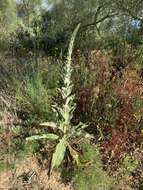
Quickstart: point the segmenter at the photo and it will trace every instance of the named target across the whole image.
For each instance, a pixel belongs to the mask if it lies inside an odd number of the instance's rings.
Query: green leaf
[[[59,129],[64,132],[64,128],[65,126],[64,122],[60,122],[59,125]]]
[[[45,126],[53,128],[56,128],[57,127],[56,123],[52,122],[43,122],[45,123],[41,123],[40,126]]]
[[[68,85],[70,86],[62,87],[61,93],[63,98],[64,99],[65,99],[69,97],[71,95],[72,91],[73,85]]]
[[[68,145],[68,149],[69,147],[70,154],[75,162],[76,162],[77,165],[80,165],[81,164],[80,159],[80,157],[77,151],[73,149],[70,145],[69,143]]]
[[[28,141],[36,140],[45,139],[52,140],[56,140],[60,137],[54,134],[50,134],[49,132],[49,134],[35,135],[34,135],[25,139]]]
[[[89,126],[81,122],[76,126],[75,125],[75,130],[82,129],[84,129],[88,127]]]
[[[65,138],[62,138],[58,144],[57,143],[56,149],[54,153],[52,158],[51,169],[56,168],[58,168],[63,160],[64,158],[65,153],[66,149],[66,143]]]

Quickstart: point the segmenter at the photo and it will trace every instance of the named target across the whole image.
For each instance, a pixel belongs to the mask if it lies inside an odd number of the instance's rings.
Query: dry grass
[[[24,159],[24,160],[17,164],[16,165],[14,170],[0,173],[0,190],[17,190],[15,189],[24,190],[31,190],[35,189],[40,190],[40,189],[47,190],[71,190],[73,189],[71,185],[69,184],[65,185],[65,184],[61,182],[60,175],[59,173],[53,173],[49,180],[47,173],[47,170],[42,169],[39,164],[35,157],[34,156],[32,157],[28,157]]]

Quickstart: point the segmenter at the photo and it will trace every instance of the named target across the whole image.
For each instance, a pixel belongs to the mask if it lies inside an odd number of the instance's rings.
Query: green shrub
[[[142,130],[143,129],[142,122],[143,114],[142,110],[143,106],[143,101],[141,97],[136,97],[138,98],[134,98],[133,103],[133,109],[134,113],[133,113],[136,120],[136,121],[135,125],[136,129],[141,129]]]
[[[131,156],[127,155],[123,160],[123,161],[120,167],[120,172],[121,170],[122,175],[129,175],[136,170],[136,169],[138,165],[138,161],[134,158]]]
[[[87,143],[88,144],[83,144],[83,156],[86,161],[87,159],[87,165],[82,167],[78,167],[75,171],[75,176],[73,180],[75,188],[75,190],[90,190],[111,190],[114,184],[113,179],[107,175],[102,166],[101,155],[100,155],[98,147],[95,147]]]
[[[28,121],[28,118],[35,121],[38,120],[40,120],[51,119],[52,115],[51,113],[50,102],[51,100],[50,93],[47,88],[43,81],[42,77],[40,74],[36,74],[36,76],[31,78],[32,79],[28,78],[24,83],[24,84],[22,83],[17,92],[16,98],[17,100],[17,106],[21,108],[20,109],[21,114],[26,114],[27,119]]]

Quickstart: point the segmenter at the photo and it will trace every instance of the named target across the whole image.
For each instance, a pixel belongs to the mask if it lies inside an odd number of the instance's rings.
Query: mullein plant
[[[62,97],[63,102],[62,106],[55,105],[51,108],[56,112],[57,122],[45,122],[39,125],[43,126],[48,127],[53,129],[54,133],[40,134],[42,135],[35,135],[27,138],[26,140],[29,141],[35,140],[46,139],[49,141],[55,141],[56,145],[55,150],[52,156],[51,164],[50,169],[50,173],[54,168],[58,168],[62,163],[64,159],[66,154],[70,154],[70,157],[74,162],[75,163],[79,165],[81,162],[81,156],[79,153],[79,151],[75,150],[74,145],[73,139],[91,138],[89,137],[91,136],[87,134],[84,129],[88,126],[86,124],[80,123],[76,126],[72,125],[71,120],[73,117],[73,113],[76,107],[75,100],[75,96],[72,92],[73,88],[73,84],[71,78],[73,69],[72,66],[72,60],[71,60],[74,42],[78,31],[80,27],[80,23],[75,29],[72,35],[69,46],[68,50],[68,54],[66,63],[64,67],[63,82],[64,83],[63,87],[59,90]]]

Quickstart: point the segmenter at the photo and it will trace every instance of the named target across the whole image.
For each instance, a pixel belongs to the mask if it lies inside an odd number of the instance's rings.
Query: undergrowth
[[[103,169],[103,165],[102,161],[101,154],[99,151],[99,149],[96,145],[95,147],[92,145],[83,143],[83,156],[85,160],[89,160],[88,161],[85,166],[76,168],[75,171],[75,175],[73,181],[74,181],[74,185],[76,190],[90,190],[88,189],[95,190],[95,189],[102,190],[111,190],[114,185],[114,181],[111,176],[110,178],[108,175]]]

